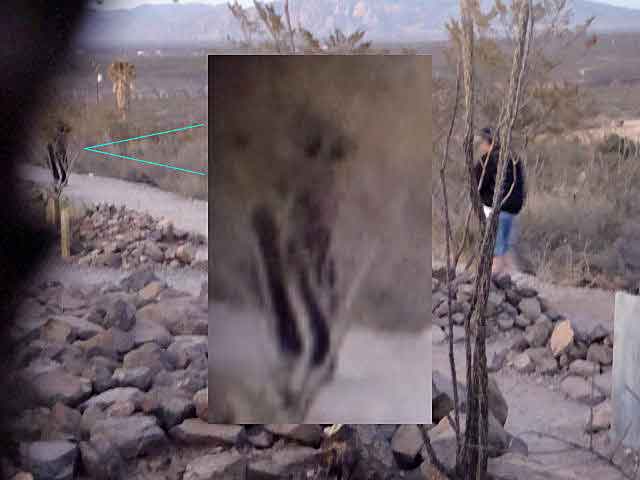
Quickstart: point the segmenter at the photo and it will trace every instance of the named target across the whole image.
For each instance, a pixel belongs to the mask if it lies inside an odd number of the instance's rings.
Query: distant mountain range
[[[143,5],[132,9],[112,10],[90,10],[79,38],[79,43],[86,47],[111,46],[136,48],[148,45],[169,46],[183,46],[224,41],[228,37],[239,39],[240,33],[237,23],[231,15],[226,5],[188,4]],[[450,18],[458,15],[458,0],[290,0],[292,21],[296,26],[298,22],[306,28],[323,38],[337,27],[348,33],[362,27],[367,33],[366,38],[377,41],[402,42],[439,40],[445,36],[444,23]],[[581,22],[593,15],[597,17],[592,30],[601,32],[622,31],[640,31],[640,9],[628,9],[585,0],[573,0],[572,6],[574,22]],[[485,3],[491,0],[481,0]]]

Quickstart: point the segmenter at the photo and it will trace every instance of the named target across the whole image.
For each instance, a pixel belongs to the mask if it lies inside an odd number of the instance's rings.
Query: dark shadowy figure
[[[3,113],[3,127],[0,131],[0,162],[3,168],[3,183],[0,194],[0,364],[4,369],[0,377],[0,455],[11,455],[13,444],[6,422],[25,408],[24,398],[27,390],[24,385],[14,389],[9,383],[11,376],[9,363],[15,354],[12,350],[9,333],[19,301],[20,292],[27,282],[38,282],[31,276],[52,243],[53,237],[49,231],[29,223],[20,205],[16,183],[17,164],[23,150],[33,115],[37,114],[39,94],[47,89],[47,83],[69,45],[74,29],[84,10],[85,2],[80,0],[67,0],[63,2],[52,2],[48,0],[5,0],[0,7],[0,29],[3,47],[0,53],[0,108]]]
[[[70,130],[69,127],[62,122],[58,123],[53,141],[47,144],[47,156],[48,164],[53,176],[53,187],[56,194],[60,194],[62,190],[66,185],[68,181],[69,162],[69,158],[67,150],[67,136]]]

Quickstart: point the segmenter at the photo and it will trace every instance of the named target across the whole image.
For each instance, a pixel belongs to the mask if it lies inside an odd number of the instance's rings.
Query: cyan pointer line
[[[89,147],[85,147],[84,150],[96,153],[115,157],[135,161],[141,163],[164,167],[170,169],[205,176],[208,174],[205,172],[201,172],[179,167],[161,163],[143,160],[132,157],[116,154],[99,150]]]
[[[179,132],[205,126],[203,123],[184,127],[161,132],[154,133],[107,143],[85,147],[84,150],[104,155],[130,160],[144,164],[159,166],[178,171],[190,173],[198,175],[206,176],[207,173],[174,166],[167,164],[149,161],[123,155],[121,155],[96,149],[98,148],[132,141],[166,134]]]

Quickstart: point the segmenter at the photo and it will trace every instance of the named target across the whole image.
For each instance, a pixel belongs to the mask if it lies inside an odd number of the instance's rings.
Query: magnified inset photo
[[[216,423],[431,423],[431,56],[209,56],[209,252],[212,266],[209,272],[209,421]]]

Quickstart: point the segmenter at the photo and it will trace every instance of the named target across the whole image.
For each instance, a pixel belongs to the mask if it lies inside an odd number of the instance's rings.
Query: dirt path
[[[208,236],[208,202],[190,199],[146,185],[112,178],[85,175],[74,173],[71,177],[65,193],[72,198],[86,202],[97,203],[110,203],[119,206],[123,205],[131,209],[141,212],[146,212],[155,217],[165,217],[171,220],[177,228],[188,231]],[[50,180],[50,173],[46,169],[29,165],[24,165],[19,174],[23,178],[44,185],[48,184]]]
[[[590,453],[570,448],[560,442],[535,435],[533,431],[555,435],[565,440],[588,446],[589,439],[584,430],[589,414],[589,407],[565,397],[558,389],[559,377],[551,379],[519,374],[504,368],[494,376],[509,405],[509,414],[506,427],[509,432],[520,437],[528,443],[529,456],[523,463],[537,472],[538,477],[531,474],[530,478],[595,479],[611,480],[621,478],[618,471],[598,461]],[[598,324],[612,330],[614,318],[614,292],[600,290],[557,286],[541,282],[529,275],[517,274],[512,278],[516,283],[536,289],[541,297],[547,300],[551,307],[588,331]],[[433,368],[448,374],[449,370],[448,351],[446,345],[434,345],[432,359]],[[455,354],[459,379],[464,380],[465,370],[464,345],[455,345]],[[508,345],[501,340],[487,344],[488,359],[493,352],[504,348]],[[608,441],[601,436],[596,444],[603,450],[610,448]],[[437,268],[443,265],[433,261],[433,267]]]
[[[509,406],[509,412],[506,427],[508,432],[521,438],[526,442],[529,450],[529,457],[521,459],[524,466],[514,471],[520,475],[530,469],[538,473],[541,477],[533,476],[533,471],[525,478],[582,479],[612,480],[620,478],[618,471],[598,461],[589,453],[570,448],[560,442],[533,434],[534,431],[557,436],[565,440],[588,446],[589,439],[584,430],[589,414],[589,408],[583,404],[567,399],[558,389],[559,377],[553,379],[522,375],[504,368],[494,376]],[[448,349],[446,345],[434,345],[432,356],[433,370],[439,370],[448,375],[449,369]],[[459,381],[464,381],[466,376],[464,345],[460,343],[454,347]],[[494,351],[505,348],[506,343],[494,342],[487,346],[489,358]],[[602,445],[603,440],[601,436],[596,445],[604,449],[608,448],[608,444]]]

